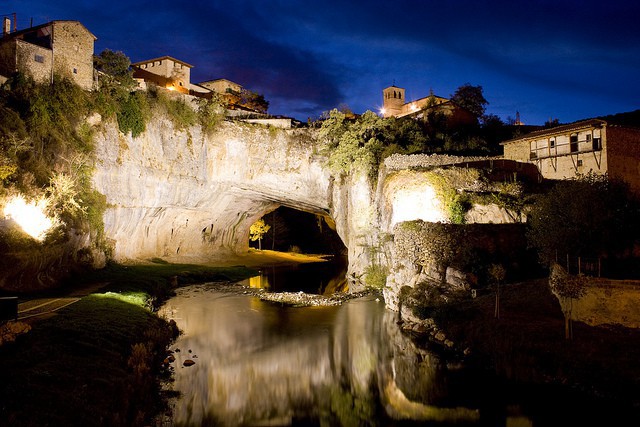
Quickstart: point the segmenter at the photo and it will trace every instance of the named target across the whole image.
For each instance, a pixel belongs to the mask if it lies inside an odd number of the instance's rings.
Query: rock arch
[[[113,245],[113,255],[116,260],[145,259],[160,257],[173,261],[206,262],[221,253],[241,253],[247,251],[249,226],[257,219],[281,205],[327,217],[338,224],[338,233],[348,248],[348,224],[337,216],[345,216],[342,207],[336,206],[335,199],[340,198],[329,172],[324,168],[324,158],[317,154],[317,144],[311,131],[305,129],[277,130],[260,126],[225,122],[211,135],[204,135],[198,126],[184,131],[175,129],[168,119],[156,118],[140,137],[123,136],[115,126],[104,125],[97,144],[98,162],[93,183],[97,190],[106,195],[109,207],[105,215],[105,234]]]

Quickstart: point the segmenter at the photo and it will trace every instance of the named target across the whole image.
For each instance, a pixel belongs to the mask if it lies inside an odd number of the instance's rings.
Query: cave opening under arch
[[[265,214],[260,218],[269,228],[263,236],[261,240],[249,241],[249,248],[298,254],[317,255],[323,256],[327,261],[318,263],[304,264],[298,264],[264,267],[261,271],[260,278],[255,278],[253,286],[266,287],[270,290],[278,292],[287,291],[300,291],[328,295],[341,291],[345,291],[347,286],[345,277],[348,265],[347,248],[336,231],[332,219],[323,215],[307,212],[284,206],[280,206],[274,210]]]

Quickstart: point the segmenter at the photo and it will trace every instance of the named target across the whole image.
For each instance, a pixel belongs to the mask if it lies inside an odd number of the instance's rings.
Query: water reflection
[[[274,292],[301,291],[308,293],[329,296],[337,292],[342,292],[348,290],[346,277],[347,265],[344,260],[336,260],[329,262],[265,267],[261,269],[260,274],[245,281],[245,285],[255,288],[261,288]]]
[[[286,308],[251,297],[225,294],[209,290],[205,284],[181,289],[163,308],[163,315],[175,319],[184,334],[177,342],[175,388],[183,394],[174,406],[174,421],[176,425],[282,425],[311,423],[318,425],[391,425],[393,420],[478,421],[479,414],[477,410],[452,403],[452,390],[445,379],[446,366],[438,357],[417,348],[399,330],[393,313],[384,309],[384,304],[372,298],[353,300],[339,307]],[[181,367],[185,359],[195,360],[195,366]]]

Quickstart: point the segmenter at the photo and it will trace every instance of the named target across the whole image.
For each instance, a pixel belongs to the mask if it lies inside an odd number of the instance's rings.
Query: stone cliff
[[[387,273],[398,278],[396,265],[411,264],[414,260],[401,260],[395,254],[393,244],[396,225],[409,221],[448,222],[449,213],[442,200],[442,189],[434,185],[432,171],[464,163],[465,188],[453,188],[453,192],[473,190],[486,191],[487,184],[478,179],[478,174],[468,173],[470,163],[488,159],[445,156],[391,156],[381,165],[376,180],[365,172],[351,171],[348,175],[331,173],[321,149],[323,144],[315,128],[283,129],[225,120],[207,134],[199,125],[180,129],[167,115],[156,114],[147,124],[145,132],[135,138],[119,131],[116,123],[94,115],[86,121],[93,129],[95,149],[94,188],[106,197],[107,208],[104,215],[104,235],[112,258],[120,262],[161,258],[171,262],[198,263],[214,263],[226,255],[247,253],[249,228],[259,218],[281,206],[289,207],[321,216],[338,234],[348,249],[350,290],[356,291],[372,284],[374,275],[378,286],[385,285]],[[57,277],[80,257],[90,252],[88,263],[104,263],[88,231],[74,231],[65,247],[55,251],[41,251],[35,258],[26,252],[18,257],[25,260],[26,277],[17,266],[10,277],[0,277],[0,288],[22,290],[50,287]],[[474,204],[466,214],[468,222],[513,222],[515,217],[508,210],[491,203]],[[38,284],[27,278],[37,277]]]
[[[326,167],[326,158],[319,154],[322,143],[314,129],[282,129],[225,121],[210,134],[205,134],[199,126],[178,130],[168,118],[156,117],[148,124],[146,132],[136,138],[120,133],[114,124],[97,125],[95,188],[106,196],[108,207],[104,219],[106,236],[113,245],[113,257],[119,261],[160,257],[171,262],[213,262],[226,253],[242,253],[247,251],[250,224],[281,205],[323,216],[336,230],[348,249],[351,290],[358,290],[366,284],[366,272],[373,266],[389,267],[393,265],[392,254],[393,227],[399,222],[421,219],[428,221],[446,221],[447,214],[439,202],[432,185],[416,167],[436,168],[481,159],[446,156],[392,156],[382,166],[376,183],[372,183],[365,173],[333,176]],[[513,222],[505,210],[495,206],[473,217],[474,208],[469,213],[472,222]]]
[[[141,136],[135,138],[121,134],[115,125],[101,124],[96,139],[97,164],[94,176],[94,187],[106,196],[108,207],[104,219],[106,235],[113,247],[113,258],[120,261],[160,257],[172,262],[213,262],[226,253],[247,252],[250,224],[281,205],[324,216],[329,224],[333,225],[349,250],[352,272],[357,275],[364,267],[360,238],[375,222],[369,182],[360,178],[334,179],[324,166],[325,158],[317,154],[319,145],[312,130],[300,129],[284,130],[234,122],[223,122],[212,134],[204,134],[200,127],[178,130],[168,119],[156,117]]]

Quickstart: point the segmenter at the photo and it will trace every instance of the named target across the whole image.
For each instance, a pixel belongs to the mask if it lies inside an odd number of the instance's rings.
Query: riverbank
[[[20,300],[24,307],[34,298],[52,299],[74,296],[77,302],[61,309],[25,319],[31,330],[18,336],[15,341],[0,346],[0,365],[12,368],[0,370],[0,425],[24,426],[47,425],[84,426],[90,425],[125,426],[149,425],[156,416],[164,412],[168,395],[161,392],[161,382],[170,378],[170,372],[162,370],[165,351],[178,334],[175,324],[158,317],[154,312],[173,292],[176,287],[193,283],[211,282],[241,293],[247,291],[241,286],[233,286],[237,281],[257,275],[257,267],[297,263],[320,262],[326,260],[324,256],[253,250],[244,255],[224,257],[214,260],[206,265],[172,264],[160,259],[144,260],[127,265],[111,264],[102,270],[92,271],[68,281],[63,287],[36,295],[21,295]]]
[[[167,396],[161,394],[160,381],[169,377],[169,373],[161,370],[165,350],[178,334],[175,324],[158,317],[154,311],[173,291],[176,285],[214,280],[228,283],[255,275],[255,270],[242,266],[220,267],[168,264],[158,260],[134,265],[110,265],[102,270],[90,272],[69,282],[62,288],[37,297],[51,297],[74,294],[94,283],[101,283],[102,288],[57,311],[23,320],[31,325],[31,331],[18,336],[15,341],[0,346],[0,364],[6,368],[0,371],[0,425],[22,426],[51,425],[80,426],[131,426],[148,425],[156,415],[163,412]],[[35,297],[24,295],[19,298],[23,301]]]
[[[623,411],[629,411],[629,416],[640,420],[640,361],[640,330],[609,326],[592,327],[578,322],[573,323],[574,340],[566,340],[564,336],[564,318],[557,300],[550,292],[546,279],[500,286],[500,319],[495,318],[495,294],[490,290],[472,299],[456,302],[432,313],[436,325],[457,348],[469,350],[468,361],[488,368],[507,380],[520,383],[558,385],[589,396],[599,402],[613,405]],[[424,340],[426,336],[420,336],[417,340]]]

